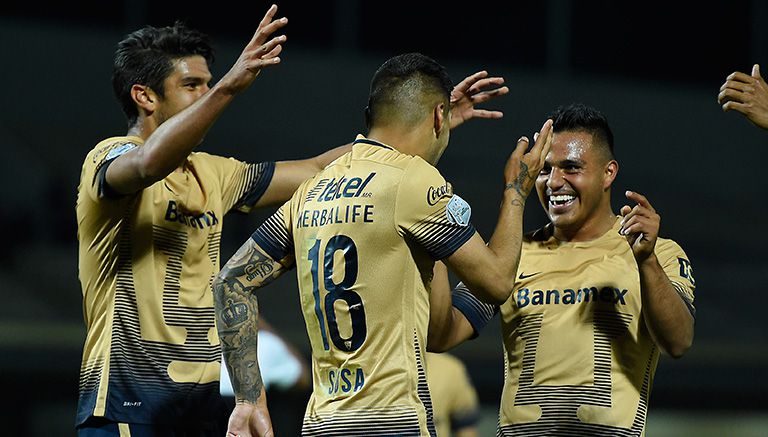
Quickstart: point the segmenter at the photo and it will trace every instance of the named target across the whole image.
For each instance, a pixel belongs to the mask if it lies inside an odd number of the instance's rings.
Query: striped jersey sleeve
[[[406,169],[398,189],[397,204],[395,209],[396,219],[400,232],[424,248],[431,257],[436,260],[444,259],[452,254],[472,237],[476,230],[471,222],[471,208],[467,202],[453,192],[452,186],[444,179],[436,169],[425,161],[420,159],[414,159]]]
[[[693,316],[696,316],[696,310],[693,304],[694,300],[695,282],[693,275],[693,268],[687,256],[681,247],[673,241],[659,238],[655,251],[658,260],[671,282],[677,292],[686,305]]]
[[[225,211],[236,211],[244,213],[248,213],[265,193],[271,182],[275,169],[275,163],[270,161],[256,164],[246,163],[232,158],[228,158],[207,154],[203,152],[195,152],[205,156],[211,167],[215,169],[221,182],[223,203]]]
[[[270,217],[252,234],[251,238],[258,244],[261,249],[275,261],[281,261],[294,254],[294,247],[290,224],[287,219],[286,214],[290,205],[289,200]]]
[[[454,289],[452,293],[452,305],[460,311],[466,318],[472,326],[474,330],[473,338],[477,337],[479,333],[495,315],[499,310],[498,306],[485,303],[476,298],[461,281]]]

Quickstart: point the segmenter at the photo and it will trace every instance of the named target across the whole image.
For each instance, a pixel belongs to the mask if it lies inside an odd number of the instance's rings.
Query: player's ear
[[[618,162],[615,160],[610,160],[605,167],[604,174],[603,189],[606,190],[611,186],[617,175],[619,168]]]
[[[446,103],[440,103],[433,108],[433,125],[434,133],[436,138],[440,137],[443,128],[447,128],[448,118],[447,119]]]
[[[158,96],[154,92],[151,88],[145,85],[134,84],[131,88],[131,95],[132,99],[140,109],[149,114],[154,112]]]

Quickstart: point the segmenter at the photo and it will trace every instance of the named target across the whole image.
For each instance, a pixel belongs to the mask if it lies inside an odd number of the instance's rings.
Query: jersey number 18
[[[311,264],[311,271],[313,286],[313,293],[315,304],[315,313],[319,322],[324,350],[330,350],[327,336],[325,319],[327,322],[327,330],[335,347],[341,350],[349,352],[357,350],[365,340],[367,331],[364,306],[360,295],[350,289],[357,280],[358,268],[358,258],[357,249],[352,239],[344,235],[337,235],[329,239],[326,245],[322,259],[322,268],[324,280],[324,289],[328,292],[324,297],[325,318],[320,306],[320,283],[319,276],[321,240],[317,239],[308,252],[308,257]],[[351,319],[352,333],[349,338],[342,338],[339,331],[334,303],[339,299],[344,300],[349,308],[349,314]],[[344,262],[344,276],[340,283],[335,283],[332,276],[334,271],[334,255],[337,250],[342,251]]]

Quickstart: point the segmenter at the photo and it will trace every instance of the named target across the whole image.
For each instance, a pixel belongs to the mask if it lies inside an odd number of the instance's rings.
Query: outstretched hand
[[[469,76],[456,85],[452,91],[450,97],[451,111],[451,119],[450,128],[453,129],[473,118],[497,119],[504,115],[501,111],[477,109],[475,106],[494,98],[508,93],[509,89],[505,86],[501,86],[504,82],[503,77],[488,77],[487,71],[480,71]]]
[[[644,261],[653,253],[660,228],[660,218],[645,196],[632,191],[626,191],[625,195],[630,200],[637,203],[634,207],[627,205],[623,206],[620,211],[623,218],[621,224],[620,234],[625,236],[632,249],[635,258],[638,263]]]
[[[279,56],[282,50],[282,45],[286,40],[286,35],[280,35],[269,39],[272,34],[286,25],[288,20],[284,17],[276,20],[272,20],[277,11],[277,5],[272,5],[265,14],[251,40],[246,46],[238,59],[227,73],[221,80],[221,84],[235,94],[247,89],[263,68],[279,64],[281,60]]]
[[[722,107],[723,111],[735,110],[743,114],[755,125],[764,129],[768,129],[768,86],[760,73],[759,65],[755,64],[750,75],[738,71],[731,74],[727,77],[726,81],[721,87],[718,96],[718,102]]]
[[[549,118],[544,124],[538,133],[534,135],[535,144],[530,151],[526,153],[529,143],[528,138],[524,136],[519,139],[516,147],[507,162],[504,172],[506,184],[505,190],[514,190],[519,198],[512,201],[522,205],[535,184],[536,179],[545,162],[546,157],[549,152],[551,146],[553,135],[553,121]]]

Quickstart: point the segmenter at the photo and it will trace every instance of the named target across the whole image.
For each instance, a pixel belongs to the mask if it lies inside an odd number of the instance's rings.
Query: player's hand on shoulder
[[[274,19],[277,9],[277,5],[272,5],[262,19],[254,35],[230,70],[221,80],[219,84],[234,94],[245,90],[259,74],[262,68],[278,64],[281,60],[279,56],[282,50],[282,45],[286,40],[286,35],[281,35],[270,38],[275,32],[287,24],[287,18]]]
[[[725,82],[721,87],[718,96],[718,102],[724,111],[734,110],[743,114],[755,125],[764,129],[768,129],[768,85],[762,77],[760,73],[759,64],[754,64],[751,74],[736,71],[727,77]]]
[[[635,259],[639,262],[644,261],[653,253],[660,228],[660,216],[655,210],[644,195],[631,191],[626,191],[625,194],[628,199],[636,203],[635,206],[624,205],[621,209],[622,221],[620,230],[620,234],[625,236],[632,249]]]
[[[528,152],[529,140],[525,135],[519,139],[515,149],[507,161],[504,172],[505,182],[505,191],[510,191],[516,194],[519,198],[519,202],[524,202],[530,192],[533,188],[537,177],[543,166],[547,155],[551,146],[553,134],[552,120],[548,119],[544,124],[539,132],[534,135],[534,145]]]

